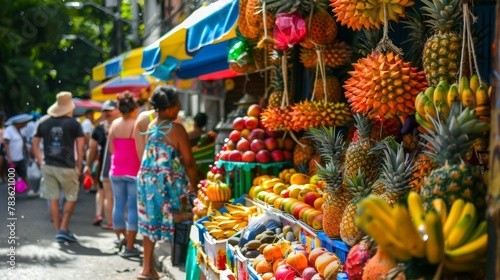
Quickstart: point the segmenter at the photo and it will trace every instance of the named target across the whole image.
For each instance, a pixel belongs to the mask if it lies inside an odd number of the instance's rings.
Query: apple
[[[239,140],[236,145],[236,149],[243,152],[249,150],[250,148],[250,143],[247,139],[243,138]]]
[[[238,150],[235,150],[231,151],[228,157],[228,160],[231,161],[236,161],[238,162],[242,160],[242,153]]]
[[[254,162],[255,160],[255,153],[252,151],[245,151],[242,155],[242,161],[245,162]]]
[[[265,137],[265,133],[264,130],[260,128],[257,128],[252,130],[247,138],[250,142],[251,142],[256,139],[262,139],[262,141]]]
[[[277,267],[275,274],[275,279],[278,280],[293,280],[295,277],[295,269],[290,266],[286,264],[284,264]]]
[[[256,153],[256,161],[260,163],[267,163],[271,161],[271,153],[267,150],[260,150],[260,151]]]
[[[250,117],[246,117],[245,123],[245,127],[250,130],[253,130],[259,127],[259,119],[257,117],[251,116]]]
[[[278,145],[277,149],[284,150],[284,140],[281,138],[276,138],[277,140]]]
[[[247,110],[247,116],[251,116],[259,118],[260,114],[262,113],[263,109],[260,105],[256,104],[253,104],[249,106]]]
[[[280,162],[285,160],[285,158],[284,154],[282,150],[274,150],[271,152],[271,156],[274,162]]]
[[[241,131],[242,137],[246,138],[247,140],[248,138],[248,137],[251,132],[249,129],[246,128]]]
[[[326,248],[322,247],[316,247],[310,251],[308,260],[309,262],[309,266],[315,267],[315,263],[317,258],[323,254],[329,252]]]
[[[220,159],[226,161],[228,161],[228,157],[230,153],[230,151],[223,151],[221,154]]]
[[[245,119],[242,117],[236,117],[233,121],[232,123],[233,129],[241,131],[242,130],[246,127],[245,124]]]
[[[238,130],[235,130],[231,131],[228,137],[229,139],[230,140],[236,143],[241,139],[242,133],[242,132]]]
[[[257,153],[259,151],[265,149],[265,144],[263,140],[259,139],[254,139],[250,144],[250,148],[253,152]]]
[[[293,151],[295,147],[295,143],[296,144],[292,138],[288,137],[287,137],[283,139],[284,143],[284,146],[285,150]]]
[[[292,160],[293,156],[292,152],[288,150],[283,150],[284,159],[287,161],[288,161]]]
[[[236,142],[231,140],[229,140],[225,143],[226,151],[231,151],[236,149]]]
[[[266,127],[265,129],[264,127],[265,132],[267,137],[280,138],[283,136],[284,132],[284,131],[279,129],[277,130],[273,130]]]
[[[311,192],[313,191],[306,193],[304,197],[304,202],[308,204],[309,205],[314,207],[314,202],[317,198],[321,197],[319,196],[321,195],[316,192]]]
[[[314,275],[318,273],[314,267],[310,267],[310,266],[304,269],[302,273],[302,278],[305,280],[311,280]]]
[[[284,190],[279,194],[284,198],[289,198],[290,190],[286,189]]]
[[[270,138],[266,138],[264,141],[266,148],[270,151],[276,150],[278,146],[278,143],[276,139],[271,137]]]

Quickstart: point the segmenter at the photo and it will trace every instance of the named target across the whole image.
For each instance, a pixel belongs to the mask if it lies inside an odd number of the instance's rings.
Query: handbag
[[[19,194],[20,194],[28,190],[28,186],[25,181],[21,178],[18,178],[14,186],[15,187],[15,191]]]

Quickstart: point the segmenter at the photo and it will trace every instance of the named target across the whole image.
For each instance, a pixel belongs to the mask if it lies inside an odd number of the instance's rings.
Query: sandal
[[[106,225],[102,225],[102,229],[109,230],[114,230],[113,225],[114,224],[108,224]]]
[[[102,221],[103,220],[102,215],[99,215],[95,217],[93,221],[93,225],[96,226],[100,225]]]

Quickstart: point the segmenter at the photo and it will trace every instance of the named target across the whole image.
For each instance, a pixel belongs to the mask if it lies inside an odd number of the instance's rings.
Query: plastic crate
[[[246,258],[241,252],[241,251],[238,246],[236,250],[236,259],[237,275],[237,279],[240,280],[246,280],[250,279],[250,274],[248,270],[248,266],[250,263],[250,267],[253,260],[253,259]]]
[[[319,232],[318,234],[318,238],[319,238],[321,242],[321,246],[325,248],[329,251],[335,253],[340,259],[342,263],[343,264],[344,264],[347,257],[347,255],[350,249],[345,243],[340,240],[336,239],[332,239],[327,236],[324,232]]]
[[[236,276],[237,270],[237,248],[239,247],[231,245],[230,242],[226,242],[226,260],[227,268],[230,269]]]
[[[213,264],[216,268],[223,271],[226,267],[227,262],[226,257],[227,256],[226,247],[227,239],[219,240],[214,239],[208,232],[204,232],[204,252],[207,256],[208,261]]]
[[[259,275],[255,270],[252,265],[252,262],[248,262],[247,265],[248,278],[246,279],[253,280],[262,280],[262,279]]]
[[[337,276],[337,280],[348,280],[348,277],[346,273],[338,273]]]
[[[226,173],[226,184],[233,187],[233,197],[239,197],[243,195],[248,193],[253,183],[253,177],[266,174],[278,176],[280,171],[286,166],[291,166],[293,162],[288,161],[265,163],[237,162],[224,161],[220,159],[217,161],[217,165],[219,168],[223,166]],[[232,176],[229,176],[230,172],[233,172]]]

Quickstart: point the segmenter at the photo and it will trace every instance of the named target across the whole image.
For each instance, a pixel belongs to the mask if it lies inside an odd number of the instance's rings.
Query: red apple
[[[251,130],[258,128],[259,124],[259,119],[257,117],[249,116],[251,117],[246,117],[245,125],[246,127],[247,128]]]
[[[241,131],[237,130],[233,130],[233,132],[232,130],[228,137],[229,139],[230,140],[236,143],[240,140],[242,135]]]
[[[318,273],[314,267],[310,267],[310,266],[304,269],[302,273],[302,278],[305,280],[311,280],[314,275]]]
[[[321,196],[318,193],[311,191],[307,193],[306,194],[304,197],[304,202],[308,204],[309,205],[314,207],[314,201]]]
[[[256,139],[264,139],[265,135],[265,134],[264,130],[260,128],[257,128],[252,130],[247,138],[250,142],[251,142]]]
[[[255,153],[252,151],[245,151],[242,156],[242,161],[245,162],[254,162],[255,160]]]
[[[315,267],[315,263],[317,258],[325,253],[329,252],[328,251],[326,248],[320,247],[315,247],[309,254],[309,259],[308,257],[309,265],[310,266]]]
[[[289,198],[290,190],[287,189],[283,190],[280,194],[281,196],[285,198]]]
[[[242,160],[242,154],[241,152],[237,150],[232,150],[234,151],[231,151],[228,157],[229,162],[230,161],[234,161],[238,162]]]
[[[260,163],[267,163],[271,161],[271,155],[269,151],[267,150],[260,150],[260,151],[256,153],[256,161]]]
[[[259,118],[261,113],[262,113],[263,109],[260,105],[256,104],[253,104],[249,106],[247,110],[247,116],[251,116]]]
[[[250,143],[247,139],[243,138],[239,140],[236,145],[237,150],[242,151],[242,152],[246,151],[250,149]]]
[[[266,148],[270,151],[276,150],[278,146],[278,143],[276,139],[274,138],[266,138],[264,141]]]
[[[241,131],[242,130],[245,128],[245,119],[242,117],[236,117],[233,121],[232,126],[233,124],[233,129]]]
[[[271,156],[274,162],[280,162],[285,160],[285,158],[284,154],[282,150],[274,150],[271,152]]]
[[[250,144],[250,148],[253,152],[257,153],[259,151],[264,149],[265,147],[264,141],[260,139],[254,139]]]
[[[287,150],[283,150],[283,154],[286,161],[288,161],[292,160],[293,156],[292,152]]]
[[[284,132],[283,130],[272,130],[268,128],[264,128],[265,132],[267,137],[280,138],[283,136]]]
[[[225,152],[221,153],[221,157],[220,158],[221,160],[228,161],[228,157],[229,157],[230,152],[229,150],[227,151],[223,151]]]
[[[275,279],[278,280],[293,280],[295,277],[295,269],[290,266],[286,264],[284,264],[277,267],[275,274]]]

